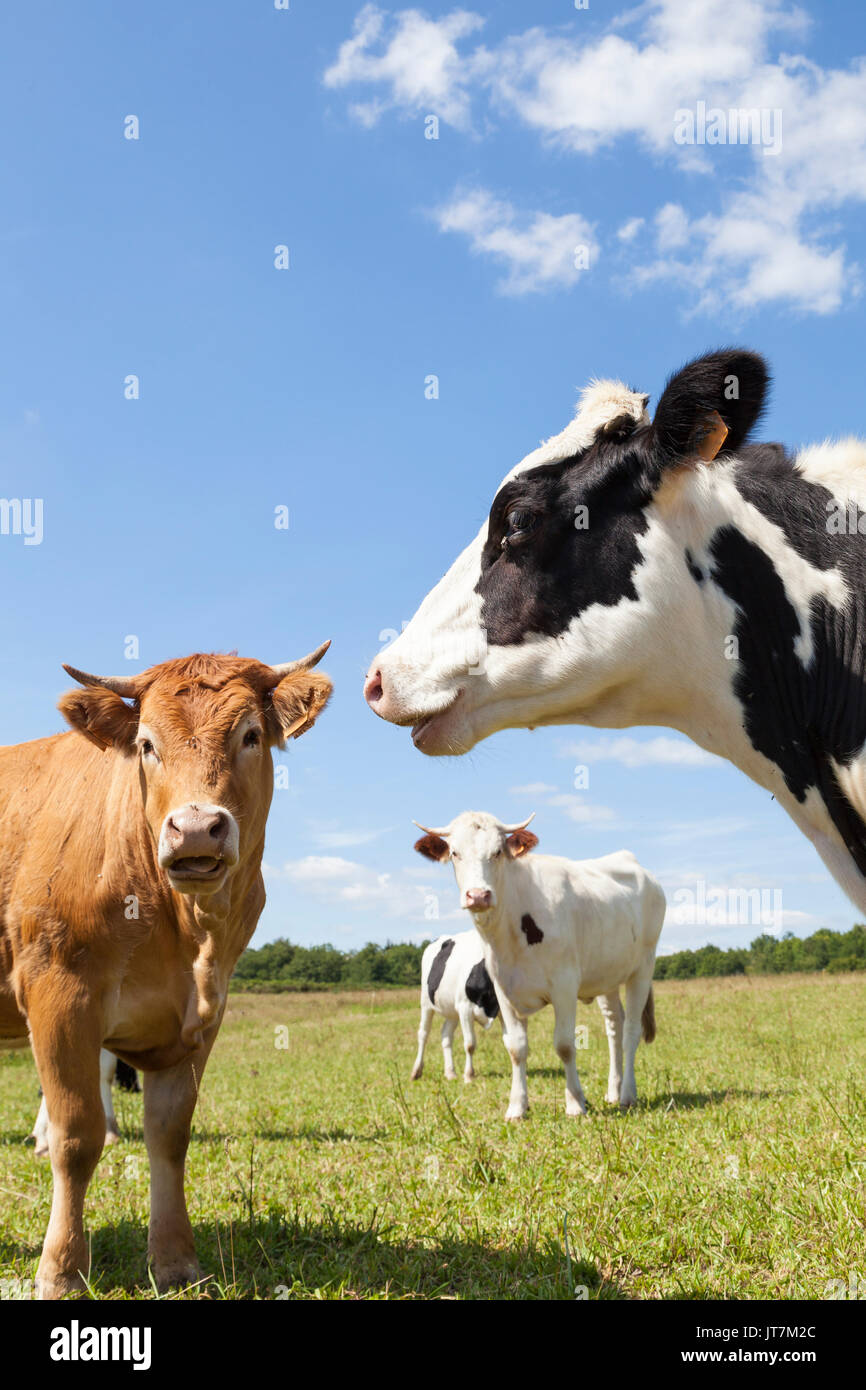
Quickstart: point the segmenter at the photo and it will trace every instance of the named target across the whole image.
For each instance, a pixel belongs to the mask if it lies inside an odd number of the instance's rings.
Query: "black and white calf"
[[[392,722],[412,726],[415,745],[427,754],[461,754],[500,728],[579,723],[605,727],[666,724],[727,759],[772,793],[812,842],[853,902],[866,911],[866,442],[852,439],[805,448],[792,457],[781,445],[745,443],[764,405],[769,373],[760,356],[729,348],[694,361],[670,378],[650,422],[646,395],[615,381],[596,382],[583,393],[577,415],[563,431],[524,459],[502,482],[481,530],[368,674],[364,693],[373,711]]]
[[[636,1101],[635,1056],[642,1033],[648,1043],[656,1036],[652,984],[657,943],[665,916],[665,896],[658,882],[626,850],[585,862],[529,853],[539,841],[526,825],[506,826],[486,812],[464,812],[441,830],[427,829],[414,848],[427,857],[440,862],[451,859],[460,891],[461,906],[470,911],[483,944],[485,963],[501,1006],[505,1043],[512,1060],[512,1086],[506,1120],[522,1119],[528,1111],[526,1018],[551,1003],[555,1014],[554,1044],[566,1070],[566,1114],[577,1117],[587,1110],[575,1063],[576,1002],[597,999],[605,1020],[610,1056],[607,1100],[628,1107]],[[625,985],[625,1011],[620,998],[620,986]]]
[[[106,1049],[101,1049],[99,1054],[100,1090],[106,1121],[106,1145],[118,1142],[120,1137],[112,1099],[112,1085],[116,1083],[123,1090],[137,1092],[141,1089],[136,1071],[128,1064],[118,1059]],[[43,1095],[33,1130],[30,1137],[35,1143],[35,1155],[40,1157],[47,1156],[49,1151],[48,1134],[49,1119],[46,1102]]]
[[[464,1081],[469,1083],[475,1076],[473,1061],[476,1045],[474,1022],[479,1022],[486,1030],[499,1014],[499,1004],[485,965],[483,944],[477,933],[473,931],[441,937],[427,946],[422,957],[421,994],[421,1019],[418,1034],[418,1050],[411,1076],[414,1081],[422,1076],[424,1053],[434,1014],[442,1015],[442,1045],[446,1080],[454,1080],[456,1075],[452,1047],[454,1034],[459,1021],[463,1037],[465,1053]]]

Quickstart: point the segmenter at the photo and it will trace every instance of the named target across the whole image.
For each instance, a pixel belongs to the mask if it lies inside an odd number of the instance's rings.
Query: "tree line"
[[[329,944],[306,947],[281,939],[247,951],[239,959],[232,981],[232,989],[265,992],[412,987],[420,984],[422,954],[427,944],[389,943],[383,946],[370,942],[358,951],[342,951]],[[759,935],[748,947],[724,949],[711,945],[657,957],[655,979],[682,979],[743,974],[866,970],[866,926],[859,924],[844,933],[822,928],[809,937]]]

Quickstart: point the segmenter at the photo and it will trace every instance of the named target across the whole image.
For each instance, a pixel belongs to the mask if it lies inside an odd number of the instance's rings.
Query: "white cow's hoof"
[[[506,1122],[517,1122],[528,1118],[528,1110],[521,1110],[523,1111],[506,1112],[505,1119]]]
[[[106,1146],[115,1144],[120,1142],[120,1134],[115,1130],[106,1130],[105,1143]]]
[[[637,1105],[637,1098],[636,1095],[631,1097],[624,1096],[620,1098],[619,1104],[621,1110],[626,1111]]]

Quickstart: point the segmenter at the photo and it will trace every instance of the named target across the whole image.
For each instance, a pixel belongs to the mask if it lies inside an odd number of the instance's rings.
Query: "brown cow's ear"
[[[414,849],[425,857],[437,862],[445,862],[450,856],[450,850],[446,840],[438,835],[428,833],[415,842]]]
[[[517,858],[535,848],[539,842],[538,836],[526,829],[520,829],[507,837],[506,843],[511,858]]]
[[[267,718],[270,742],[281,745],[289,738],[297,738],[311,728],[327,703],[332,691],[332,684],[329,678],[323,674],[303,671],[293,673],[283,678],[272,692]]]
[[[73,729],[82,734],[102,750],[112,746],[125,754],[133,753],[139,720],[137,711],[132,708],[117,694],[112,691],[94,687],[72,689],[64,694],[58,703],[58,708]]]

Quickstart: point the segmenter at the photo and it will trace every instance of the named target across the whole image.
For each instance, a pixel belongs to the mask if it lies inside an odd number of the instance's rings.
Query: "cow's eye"
[[[453,860],[457,860],[460,858],[460,854],[458,852],[452,851],[451,856]]]
[[[146,739],[142,741],[140,746],[142,755],[146,757],[153,756],[155,752],[154,746],[150,740]]]
[[[506,517],[506,530],[502,543],[503,548],[508,545],[517,543],[526,537],[535,527],[537,523],[537,516],[532,512],[520,507],[510,510]]]
[[[260,741],[260,735],[257,729],[251,728],[244,734],[243,743],[243,747],[255,747],[259,745]]]

